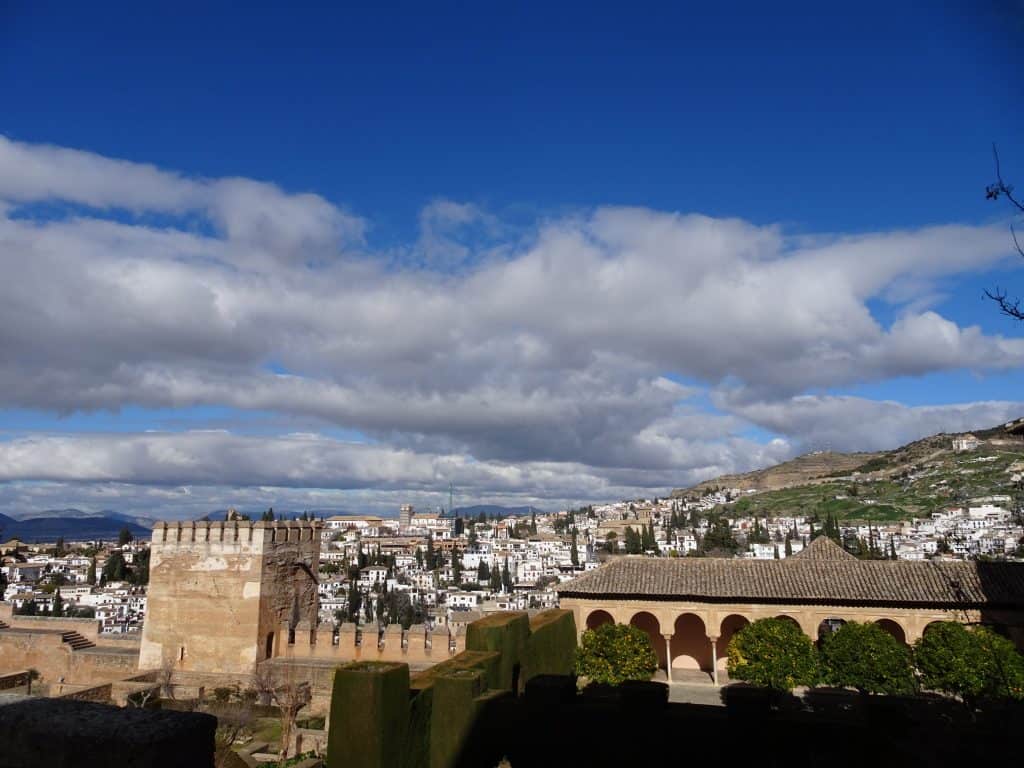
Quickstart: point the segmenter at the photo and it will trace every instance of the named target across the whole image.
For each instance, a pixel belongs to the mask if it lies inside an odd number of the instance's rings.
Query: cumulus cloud
[[[339,441],[314,434],[292,434],[273,437],[236,435],[225,431],[191,431],[176,433],[61,435],[33,435],[0,442],[0,482],[9,484],[0,496],[17,505],[29,498],[42,507],[60,505],[71,487],[91,489],[85,494],[95,500],[148,499],[144,511],[151,515],[173,516],[197,507],[215,508],[221,498],[232,498],[227,489],[237,489],[235,498],[266,505],[280,498],[302,507],[367,505],[367,492],[372,490],[379,504],[403,497],[436,501],[437,490],[453,483],[463,496],[550,507],[581,502],[652,495],[651,490],[670,486],[680,477],[694,479],[709,467],[723,471],[787,452],[783,441],[767,447],[739,439],[692,447],[686,459],[699,465],[681,476],[676,466],[632,472],[601,472],[580,462],[485,462],[468,455],[428,453],[386,446]]]
[[[805,449],[862,450],[881,450],[890,449],[933,434],[966,432],[981,427],[991,427],[1020,417],[1024,411],[1023,403],[997,401],[942,405],[910,406],[892,401],[875,401],[857,397],[804,395],[776,402],[728,403],[726,398],[720,398],[721,404],[762,427],[791,438]]]
[[[259,482],[285,488],[322,483],[331,488],[417,491],[462,466],[473,466],[479,489],[565,498],[615,489],[666,488],[705,476],[770,463],[820,439],[828,409],[806,407],[807,391],[951,370],[1004,371],[1024,366],[1024,341],[960,325],[936,311],[929,299],[943,279],[996,265],[1010,252],[1003,227],[952,225],[862,234],[790,235],[780,227],[634,208],[601,208],[543,221],[527,234],[504,226],[496,216],[473,204],[437,199],[421,212],[419,238],[401,253],[373,253],[363,238],[368,223],[323,197],[242,178],[203,179],[73,149],[0,141],[0,407],[61,412],[209,405],[294,416],[362,433],[384,453],[282,437],[276,461],[230,464],[220,449],[194,464],[180,464],[165,443],[135,443],[118,454],[110,440],[66,444],[106,458],[93,475],[36,477],[47,482],[229,484]],[[864,412],[843,446],[873,447],[872,409],[902,405],[855,401],[843,413]],[[938,423],[931,413],[910,409],[901,433],[888,415],[888,436],[911,434]],[[321,449],[346,470],[316,473],[312,455]],[[767,443],[743,437],[754,424],[785,438]],[[884,324],[871,310],[872,302],[889,302],[897,319]],[[68,203],[67,215],[34,215],[40,203]],[[307,466],[289,483],[273,467]],[[4,475],[12,483],[31,476],[29,465],[12,463],[21,473]],[[711,393],[721,413],[709,413],[697,403]],[[991,404],[976,404],[968,417],[988,418]],[[383,471],[375,476],[358,471],[366,457]],[[147,461],[128,462],[124,451],[141,451]],[[258,480],[264,467],[275,480]]]

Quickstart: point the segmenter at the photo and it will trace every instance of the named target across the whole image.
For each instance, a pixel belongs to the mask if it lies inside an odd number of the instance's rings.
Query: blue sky
[[[439,505],[451,479],[469,502],[559,504],[662,492],[712,475],[773,462],[810,448],[875,449],[943,429],[982,427],[1022,412],[1021,329],[980,297],[993,284],[1024,290],[1024,271],[1009,251],[1010,210],[984,201],[996,141],[1008,179],[1024,178],[1019,79],[1024,12],[1020,3],[862,3],[839,11],[816,4],[520,4],[504,10],[464,4],[285,5],[169,4],[162,9],[17,1],[0,9],[0,214],[0,257],[19,282],[8,287],[0,428],[9,468],[0,479],[0,512],[73,505],[184,517],[228,504],[392,510],[404,499]],[[44,457],[68,456],[63,470]]]

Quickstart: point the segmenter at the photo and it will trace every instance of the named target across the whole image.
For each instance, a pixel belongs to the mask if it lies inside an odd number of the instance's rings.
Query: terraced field
[[[734,513],[763,516],[809,515],[816,512],[822,519],[829,513],[846,522],[889,522],[925,516],[936,510],[967,503],[972,500],[995,495],[1009,495],[1017,505],[1024,499],[1024,486],[1018,478],[1024,471],[1024,441],[998,438],[985,441],[977,450],[954,454],[949,435],[920,441],[892,452],[857,456],[867,458],[852,472],[845,468],[780,488],[758,489],[758,493],[743,498],[732,507]],[[745,487],[728,485],[728,477],[702,486]],[[748,487],[755,487],[754,473],[750,473]]]

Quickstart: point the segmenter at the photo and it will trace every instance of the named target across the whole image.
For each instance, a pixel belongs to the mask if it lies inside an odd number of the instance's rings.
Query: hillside
[[[673,497],[692,497],[714,488],[736,488],[756,491],[735,504],[735,511],[750,515],[833,514],[843,520],[882,521],[906,519],[927,514],[935,510],[994,495],[1017,497],[1022,493],[1021,475],[1024,471],[1024,437],[1009,433],[1001,426],[971,433],[981,442],[973,450],[957,452],[953,448],[953,440],[966,434],[941,434],[927,437],[892,450],[873,453],[818,453],[806,455],[773,467],[742,474],[722,476],[686,489],[674,490]]]

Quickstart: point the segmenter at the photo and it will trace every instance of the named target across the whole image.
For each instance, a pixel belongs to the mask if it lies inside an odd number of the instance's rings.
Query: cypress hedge
[[[532,678],[540,674],[555,675],[570,675],[574,674],[577,639],[574,616],[572,611],[561,609],[553,609],[536,614],[529,622],[530,634],[527,639],[523,655],[520,682],[520,689],[525,690],[526,683]]]
[[[403,764],[409,718],[409,696],[410,686],[409,669],[406,664],[385,662],[355,662],[340,667],[336,670],[333,687],[328,747],[332,765],[343,765],[347,768],[389,768]]]
[[[498,651],[501,655],[497,681],[488,681],[490,689],[514,690],[518,671],[530,632],[530,626],[528,614],[524,612],[505,612],[491,615],[469,624],[467,631],[466,649],[477,651]]]

